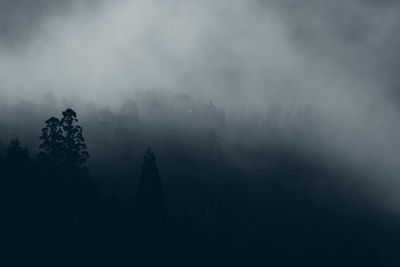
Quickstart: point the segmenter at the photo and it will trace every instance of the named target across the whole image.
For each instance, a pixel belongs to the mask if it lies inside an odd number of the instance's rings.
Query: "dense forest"
[[[0,168],[1,172],[0,191],[2,260],[17,266],[36,265],[66,266],[133,265],[213,265],[217,264],[279,266],[394,266],[400,262],[397,248],[400,241],[399,216],[378,204],[370,195],[371,185],[343,164],[332,164],[330,159],[341,155],[326,155],[324,148],[325,114],[316,107],[301,106],[288,110],[275,105],[263,116],[249,108],[239,108],[233,112],[227,112],[211,102],[205,102],[186,95],[153,90],[127,97],[120,106],[109,107],[101,106],[78,99],[58,99],[50,92],[39,101],[0,105],[0,113],[8,115],[0,118]]]
[[[400,52],[400,0],[200,0],[0,0],[0,266],[157,266],[386,267],[400,267]]]

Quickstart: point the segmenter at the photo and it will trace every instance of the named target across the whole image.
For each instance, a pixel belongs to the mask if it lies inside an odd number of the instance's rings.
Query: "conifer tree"
[[[144,156],[144,160],[142,166],[142,171],[139,185],[135,199],[135,213],[136,215],[135,219],[140,229],[137,230],[151,234],[155,239],[161,233],[157,231],[162,229],[165,223],[166,217],[166,203],[162,183],[160,178],[155,156],[150,147],[148,148]]]

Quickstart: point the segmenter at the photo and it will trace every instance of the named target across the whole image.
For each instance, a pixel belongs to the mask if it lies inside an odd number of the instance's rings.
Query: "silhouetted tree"
[[[166,223],[167,216],[166,203],[163,188],[154,154],[149,147],[144,156],[144,160],[142,166],[142,171],[139,185],[134,202],[134,229],[136,244],[137,259],[140,263],[144,263],[152,265],[161,263],[167,254],[166,245],[167,232]]]
[[[48,160],[57,165],[65,165],[65,164],[82,168],[89,155],[82,132],[82,127],[76,124],[78,121],[76,114],[72,109],[68,109],[62,112],[63,117],[60,121],[58,118],[52,117],[46,121],[46,126],[42,130],[42,134],[40,138],[42,142],[39,147],[43,150],[39,155],[40,159]]]
[[[42,130],[42,134],[39,139],[43,141],[42,142],[39,147],[43,151],[39,153],[40,159],[44,160],[48,160],[54,163],[57,163],[61,161],[63,157],[62,152],[62,144],[63,140],[62,136],[62,132],[60,128],[60,122],[58,118],[52,117],[46,121],[46,126]]]
[[[166,222],[166,203],[162,183],[160,178],[155,156],[150,147],[148,148],[144,156],[144,160],[142,166],[142,171],[140,179],[140,183],[136,194],[134,206],[136,218],[135,219],[140,229],[137,229],[145,234],[147,238],[153,239],[154,238],[159,238],[161,233],[159,232],[164,226]]]
[[[83,166],[89,156],[85,142],[82,132],[82,127],[78,125],[75,125],[78,121],[76,114],[72,109],[68,109],[62,112],[63,117],[60,122],[60,127],[62,131],[63,135],[63,148],[67,162],[75,165],[79,167]]]
[[[38,156],[40,165],[38,167],[42,184],[40,195],[44,206],[48,213],[46,227],[58,231],[59,235],[50,236],[50,239],[56,238],[61,240],[69,238],[70,234],[74,232],[81,234],[97,227],[92,223],[98,215],[100,198],[97,188],[92,182],[84,165],[89,155],[86,149],[85,141],[82,132],[82,128],[76,123],[78,122],[76,114],[72,109],[68,109],[62,112],[63,117],[60,119],[53,117],[46,121],[46,125],[42,130],[40,149],[42,149]],[[76,250],[79,247],[75,245]]]

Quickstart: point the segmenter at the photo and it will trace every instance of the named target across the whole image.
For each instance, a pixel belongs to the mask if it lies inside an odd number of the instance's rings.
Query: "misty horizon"
[[[199,242],[193,229],[188,230],[199,246],[191,252],[209,265],[225,249],[233,261],[236,252],[243,252],[242,265],[252,258],[262,261],[262,246],[256,245],[257,235],[265,225],[285,225],[280,209],[286,210],[293,223],[289,230],[280,228],[284,240],[265,230],[259,240],[268,240],[269,263],[291,264],[271,255],[291,255],[295,262],[312,262],[312,255],[320,255],[320,259],[332,257],[332,266],[343,262],[343,255],[354,255],[348,263],[359,263],[365,250],[376,258],[369,263],[378,266],[391,266],[397,262],[392,253],[398,247],[385,239],[391,234],[398,238],[400,142],[399,54],[400,2],[389,0],[350,0],[328,1],[263,0],[179,1],[144,0],[100,1],[0,0],[0,167],[4,159],[5,177],[14,176],[6,166],[13,149],[25,155],[12,164],[27,160],[33,174],[49,192],[55,184],[49,183],[53,165],[43,165],[43,154],[50,158],[56,146],[44,144],[43,129],[50,129],[49,118],[59,119],[57,128],[66,135],[58,141],[67,144],[66,111],[71,109],[82,132],[82,142],[90,156],[76,169],[61,165],[65,172],[86,183],[81,190],[96,199],[104,225],[96,225],[110,234],[118,227],[127,232],[132,231],[123,218],[132,223],[139,210],[145,218],[144,199],[152,195],[159,203],[147,209],[159,209],[169,223],[165,229],[156,224],[154,229],[164,229],[170,236],[177,235],[179,220],[195,225],[196,233],[210,238]],[[178,252],[186,241],[181,235],[175,243]],[[136,235],[130,237],[147,242],[149,237]],[[365,219],[359,234],[352,230]],[[157,189],[147,185],[148,179],[154,179]],[[348,231],[349,249],[342,244]],[[76,148],[56,152],[67,155]],[[269,223],[269,212],[275,216],[276,221]],[[17,177],[25,179],[28,173],[19,173]],[[220,252],[216,247],[218,237],[221,242]],[[357,250],[363,239],[367,245]],[[224,228],[227,220],[235,223]],[[69,195],[67,186],[61,194]],[[109,205],[115,205],[115,215]],[[79,234],[91,232],[85,228]],[[317,253],[318,247],[326,248]],[[73,227],[67,223],[61,227]]]

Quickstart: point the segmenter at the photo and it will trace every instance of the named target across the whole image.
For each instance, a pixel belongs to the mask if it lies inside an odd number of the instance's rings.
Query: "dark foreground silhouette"
[[[247,187],[233,178],[243,176],[238,168],[228,173],[229,166],[219,167],[215,163],[223,158],[215,132],[210,131],[207,144],[212,152],[193,176],[201,176],[210,187],[203,197],[204,212],[199,215],[187,210],[179,214],[174,213],[175,208],[167,204],[167,197],[153,151],[149,147],[144,155],[139,184],[136,191],[124,198],[116,194],[105,194],[92,179],[85,164],[89,156],[82,131],[74,111],[67,108],[60,119],[53,117],[46,121],[40,137],[40,152],[33,156],[17,139],[13,139],[0,158],[1,178],[0,184],[1,234],[1,266],[21,266],[36,265],[66,266],[165,265],[209,265],[316,266],[395,266],[399,261],[398,251],[400,238],[398,219],[362,202],[354,204],[336,199],[334,203],[325,200],[324,205],[315,202],[302,188],[303,178],[317,174],[331,175],[316,167],[292,158],[277,158],[267,188],[251,187],[251,193],[245,197],[235,195],[236,187]],[[183,161],[175,171],[178,177],[185,168]],[[213,193],[221,198],[219,202],[212,198]],[[228,175],[233,181],[223,182]]]

